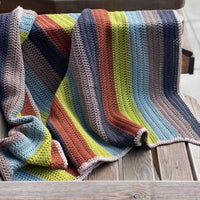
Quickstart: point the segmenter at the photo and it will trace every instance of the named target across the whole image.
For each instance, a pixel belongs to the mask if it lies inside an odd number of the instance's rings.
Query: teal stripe
[[[80,13],[68,13],[70,14],[66,14],[68,15],[77,21],[80,15]]]
[[[28,172],[22,169],[17,169],[19,170],[16,170],[12,176],[12,179],[10,180],[15,181],[45,181],[45,179],[42,179],[42,178]]]
[[[34,117],[32,117],[32,120],[24,125],[24,130],[25,134],[23,138],[15,142],[9,146],[9,150],[17,157],[24,161],[27,161],[31,156],[35,154],[35,153],[41,145],[44,140],[44,138],[46,131],[43,124],[42,123],[38,118]],[[29,118],[30,120],[30,116],[27,116],[22,118]]]
[[[155,133],[159,140],[168,140],[179,136],[176,130],[168,123],[160,112],[156,108],[151,101],[149,96],[148,85],[149,74],[148,69],[149,65],[148,58],[148,52],[146,36],[146,31],[145,24],[141,14],[138,10],[137,12],[125,12],[129,23],[129,31],[130,45],[132,72],[132,90],[135,103],[137,108],[142,115],[146,122],[152,129],[154,133]]]
[[[24,13],[22,15],[21,21],[19,26],[19,30],[25,32],[25,33],[29,33],[31,30],[33,24],[35,20],[35,17],[31,15]]]
[[[43,111],[48,114],[50,113],[50,109],[53,98],[53,95],[45,86],[39,79],[33,71],[26,65],[25,66],[25,82],[35,102],[38,107],[39,108]],[[44,75],[45,77],[45,74]]]
[[[15,170],[20,168],[24,166],[25,164],[25,163],[14,156],[13,155],[8,149],[4,149],[3,151],[2,149],[2,152],[7,161],[8,161],[10,169],[12,172],[12,174]]]

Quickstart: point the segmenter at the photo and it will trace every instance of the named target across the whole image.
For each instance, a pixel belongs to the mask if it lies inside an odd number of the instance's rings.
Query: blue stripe
[[[80,15],[80,13],[68,13],[70,14],[66,14],[68,15],[73,18],[73,19],[77,21]]]
[[[33,24],[35,20],[35,17],[31,15],[24,13],[23,12],[21,19],[21,21],[19,27],[20,30],[26,33],[29,33],[31,30]]]
[[[66,73],[68,64],[68,60],[67,59],[57,48],[51,41],[40,26],[35,22],[32,27],[31,31],[29,35],[29,38],[32,42],[38,49],[45,58],[50,64],[51,66],[54,70],[60,77],[61,78],[63,78]]]
[[[30,173],[22,169],[17,169],[19,170],[16,170],[12,176],[12,179],[10,180],[15,181],[45,181],[45,179],[43,179],[40,177]]]
[[[178,71],[180,66],[179,59],[181,49],[180,48],[180,40],[179,35],[180,31],[178,27],[178,23],[173,11],[158,11],[158,13],[162,21],[163,25],[164,47],[164,60],[163,79],[163,83],[164,93],[167,98],[172,105],[179,111],[184,118],[191,126],[194,131],[200,136],[200,125],[187,106],[181,98],[178,93],[177,84],[178,75]]]
[[[39,108],[43,111],[48,114],[50,113],[50,109],[53,98],[53,95],[45,86],[30,68],[26,65],[25,66],[25,82],[35,102],[38,107]]]
[[[148,52],[146,36],[146,28],[141,14],[138,10],[137,12],[126,12],[126,14],[129,24],[130,51],[131,53],[132,87],[133,97],[137,108],[145,120],[147,124],[151,127],[154,133],[155,133],[159,140],[171,139],[178,136],[177,131],[168,123],[160,112],[156,108],[151,101],[149,96],[148,85],[149,74],[148,69],[149,65],[148,56]]]
[[[99,58],[98,35],[95,21],[93,17],[92,13],[90,9],[85,9],[81,14],[81,15],[77,21],[79,26],[81,38],[83,45],[89,64],[93,79],[94,86],[100,113],[103,127],[107,135],[109,142],[114,145],[119,146],[133,146],[134,144],[134,140],[133,136],[130,135],[113,126],[108,120],[105,113],[103,102],[102,91],[100,74],[99,67]]]
[[[11,172],[14,173],[15,170],[20,168],[24,166],[25,164],[25,162],[21,161],[23,160],[20,160],[16,157],[7,149],[3,149],[2,152],[7,161],[8,161]]]
[[[44,126],[41,121],[37,118],[33,116],[23,116],[24,119],[27,119],[27,120],[26,124],[24,126],[24,130],[25,134],[23,138],[15,142],[9,146],[9,150],[16,156],[21,159],[21,160],[26,161],[33,155],[35,154],[35,153],[41,145],[44,140],[46,130]],[[29,120],[31,121],[28,122],[28,120]]]

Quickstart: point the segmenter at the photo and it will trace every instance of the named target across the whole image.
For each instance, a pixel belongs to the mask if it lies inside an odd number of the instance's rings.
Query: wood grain
[[[101,165],[97,168],[88,176],[88,180],[119,180],[119,172],[118,161],[114,161],[116,162],[109,163],[105,163]]]
[[[161,0],[163,1],[157,0],[150,0],[152,1],[146,0],[136,0],[132,1],[128,0],[54,0],[56,8],[56,13],[63,12],[81,12],[82,10],[86,8],[97,9],[102,8],[100,9],[105,9],[109,11],[132,10],[130,11],[137,10],[144,10],[163,9],[178,9],[183,7],[185,3],[185,0],[180,0],[176,1],[172,0]]]
[[[155,180],[154,174],[154,170],[152,157],[151,150],[147,147],[145,146],[140,148],[131,150],[122,160],[123,170],[123,174],[124,180]]]
[[[172,0],[150,0],[152,1],[146,0],[136,0],[132,1],[128,0],[36,0],[32,1],[22,0],[1,0],[0,11],[1,12],[9,12],[16,8],[19,5],[26,9],[31,9],[37,12],[38,13],[44,13],[42,14],[51,13],[58,13],[65,12],[63,13],[77,12],[81,12],[83,9],[88,8],[99,8],[106,9],[111,11],[112,10],[133,10],[156,9],[178,9],[183,7],[185,3],[185,0],[180,0],[176,1]]]
[[[0,200],[17,200],[21,199],[32,200],[58,200],[79,199],[83,200],[104,199],[115,199],[113,200],[122,199],[141,199],[145,200],[149,199],[156,200],[176,199],[183,200],[199,200],[200,198],[199,187],[200,189],[200,182],[160,182],[132,181],[88,181],[86,182],[8,182],[0,183]]]
[[[191,169],[188,156],[187,153],[186,147],[184,142],[180,142],[182,143],[176,143],[168,145],[161,146],[157,147],[157,152],[159,165],[161,180],[189,180],[187,181],[193,180],[192,170]]]
[[[191,164],[191,166],[193,173],[194,179],[199,181],[200,179],[200,146],[199,146],[192,144],[188,144],[188,151]]]
[[[190,108],[193,112],[196,118],[200,121],[200,106],[195,98],[192,97],[188,95],[184,95],[188,104],[189,104]]]
[[[1,139],[7,136],[8,130],[8,126],[7,126],[3,115],[0,109],[0,139]]]
[[[187,145],[189,158],[190,160],[191,166],[193,173],[194,179],[199,181],[200,179],[200,146],[198,146],[193,144],[189,144]],[[196,99],[193,98],[187,95],[185,95],[186,99],[192,110],[196,118],[198,118],[200,121],[200,107]]]

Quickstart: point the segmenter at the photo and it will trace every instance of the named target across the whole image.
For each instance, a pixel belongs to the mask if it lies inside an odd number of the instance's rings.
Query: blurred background
[[[197,99],[200,104],[200,0],[185,0],[185,5],[183,11],[185,20],[185,24],[188,32],[188,37],[190,41],[191,45],[194,55],[195,59],[194,66],[194,72],[191,76],[191,74],[183,74],[181,75],[181,79],[180,88],[182,92],[191,96]]]

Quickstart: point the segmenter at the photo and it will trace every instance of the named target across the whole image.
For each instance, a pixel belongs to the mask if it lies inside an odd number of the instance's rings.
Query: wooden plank
[[[188,151],[191,164],[192,171],[193,173],[194,179],[199,181],[200,179],[200,147],[196,145],[192,144],[188,144]]]
[[[36,11],[38,13],[55,13],[55,6],[54,1],[48,0],[36,0],[32,1],[22,0],[1,0],[0,11],[0,13],[9,12],[10,12],[18,6],[20,6],[19,5],[25,9],[30,9]]]
[[[0,139],[1,139],[7,136],[8,130],[8,126],[7,126],[3,115],[0,109]]]
[[[176,143],[168,145],[161,146],[157,147],[157,152],[159,165],[160,173],[161,180],[193,180],[192,170],[191,169],[188,156],[187,153],[186,147],[184,142],[180,142],[182,143]]]
[[[116,162],[109,163],[105,163],[101,165],[92,171],[92,173],[88,176],[88,180],[119,180],[119,172],[118,161],[114,161]]]
[[[155,180],[154,173],[153,161],[152,158],[151,151],[147,146],[131,150],[122,160],[123,170],[123,174],[124,180]]]
[[[193,144],[189,144],[187,145],[189,158],[191,163],[191,167],[193,172],[194,179],[196,180],[200,180],[200,146],[198,146]],[[187,95],[185,95],[187,102],[192,110],[196,118],[197,117],[200,121],[200,107],[196,99],[193,98]]]
[[[128,0],[92,0],[94,1],[88,0],[54,0],[56,8],[57,13],[64,12],[81,12],[83,9],[88,8],[96,9],[97,8],[106,9],[110,11],[114,11],[119,10],[117,11],[124,10],[143,10],[164,9],[179,9],[183,7],[185,3],[185,0],[173,1],[175,0],[161,0],[163,1],[157,0],[150,0],[152,1],[146,0],[136,0],[132,1]]]
[[[122,199],[141,199],[145,200],[149,199],[156,200],[176,199],[183,200],[196,200],[200,199],[200,195],[199,190],[200,186],[200,182],[164,182],[130,181],[89,181],[85,182],[8,182],[0,183],[0,200],[17,200],[22,199],[31,200],[35,199],[40,200],[56,200],[79,199],[83,200],[98,199],[115,199],[113,200]]]
[[[188,95],[184,95],[186,99],[186,100],[194,114],[197,119],[200,120],[200,106],[195,98],[192,97]]]

